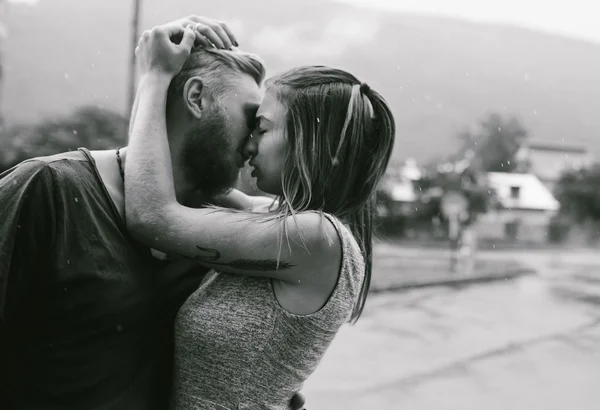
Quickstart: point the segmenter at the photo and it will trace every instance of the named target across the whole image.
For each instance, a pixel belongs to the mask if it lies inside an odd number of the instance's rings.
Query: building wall
[[[475,226],[478,238],[481,240],[516,241],[527,243],[544,243],[548,242],[548,233],[550,222],[555,213],[550,211],[508,209],[493,211],[480,216]]]
[[[587,165],[591,163],[593,159],[591,155],[587,153],[552,150],[541,150],[531,149],[529,156],[529,162],[531,167],[530,172],[534,174],[552,190],[555,183],[564,171],[571,169],[576,169]]]

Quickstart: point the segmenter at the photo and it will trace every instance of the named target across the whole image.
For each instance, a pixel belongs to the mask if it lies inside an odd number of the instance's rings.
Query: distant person
[[[165,410],[171,388],[172,360],[172,329],[174,317],[182,302],[198,287],[207,269],[190,270],[180,263],[168,264],[152,257],[149,248],[135,241],[125,229],[122,171],[127,150],[86,151],[82,150],[28,160],[0,174],[0,410],[62,409],[93,410]],[[179,199],[184,202],[198,189],[208,196],[230,188],[237,179],[243,145],[261,99],[259,86],[264,76],[264,66],[254,55],[227,51],[236,40],[226,26],[211,19],[193,16],[170,23],[181,28],[190,25],[196,28],[198,44],[207,44],[208,39],[219,47],[190,62],[188,66],[204,79],[205,90],[244,90],[229,105],[228,123],[193,121],[203,139],[176,126],[169,131],[175,187]],[[188,94],[187,84],[173,85],[171,99],[182,102]],[[183,125],[190,112],[169,111],[169,123]],[[293,408],[302,407],[303,398],[297,397]],[[211,347],[218,356],[222,345]]]
[[[210,51],[193,47],[195,33],[178,27],[158,27],[144,34],[137,51],[141,76],[137,114],[133,122],[125,176],[125,200],[128,227],[134,238],[173,257],[188,258],[219,273],[211,274],[208,284],[192,294],[179,311],[175,326],[175,370],[172,409],[284,409],[292,396],[315,370],[342,324],[359,319],[364,306],[371,277],[373,214],[376,208],[376,189],[391,156],[395,135],[395,122],[384,97],[345,71],[321,66],[298,67],[266,81],[265,95],[256,115],[252,135],[244,142],[243,155],[237,161],[250,160],[259,190],[277,196],[276,209],[257,212],[242,193],[230,194],[240,200],[235,210],[222,208],[192,209],[178,203],[171,156],[179,148],[171,139],[172,130],[179,130],[197,141],[214,139],[205,123],[215,124],[215,129],[237,130],[234,119],[244,114],[239,101],[256,92],[256,83],[242,80],[236,89],[218,89],[189,66]],[[211,153],[193,153],[197,165],[210,159]],[[184,86],[184,98],[171,99],[179,84]],[[170,37],[183,37],[178,45]],[[233,146],[243,141],[228,139]]]

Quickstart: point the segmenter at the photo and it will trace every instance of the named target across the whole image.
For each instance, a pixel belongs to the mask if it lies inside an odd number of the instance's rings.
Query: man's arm
[[[53,197],[53,175],[49,166],[41,162],[30,160],[0,174],[0,344],[7,325],[19,310],[31,292],[32,286],[38,279],[37,274],[41,269],[47,269],[53,241],[55,207]]]

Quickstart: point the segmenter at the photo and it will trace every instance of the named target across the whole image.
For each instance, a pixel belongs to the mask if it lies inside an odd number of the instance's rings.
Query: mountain
[[[596,156],[600,153],[600,45],[510,26],[488,25],[445,18],[365,10],[334,2],[316,0],[286,1],[271,0],[204,2],[189,0],[145,0],[142,7],[142,25],[144,29],[189,14],[202,14],[228,21],[239,37],[241,47],[264,56],[271,73],[302,64],[328,64],[351,70],[388,98],[396,117],[398,129],[395,158],[415,157],[419,161],[453,152],[457,143],[455,134],[473,125],[483,116],[491,112],[519,116],[535,141],[586,145]],[[36,6],[11,4],[7,14],[9,34],[6,40],[4,58],[5,72],[0,98],[0,109],[9,123],[34,121],[68,112],[80,105],[91,103],[125,112],[132,2],[119,0],[41,0]]]

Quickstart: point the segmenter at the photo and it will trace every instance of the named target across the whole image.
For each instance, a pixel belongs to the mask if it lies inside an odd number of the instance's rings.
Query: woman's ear
[[[200,119],[204,111],[211,102],[211,99],[202,78],[198,76],[195,76],[188,79],[185,84],[183,92],[184,106],[193,117],[197,119]]]

